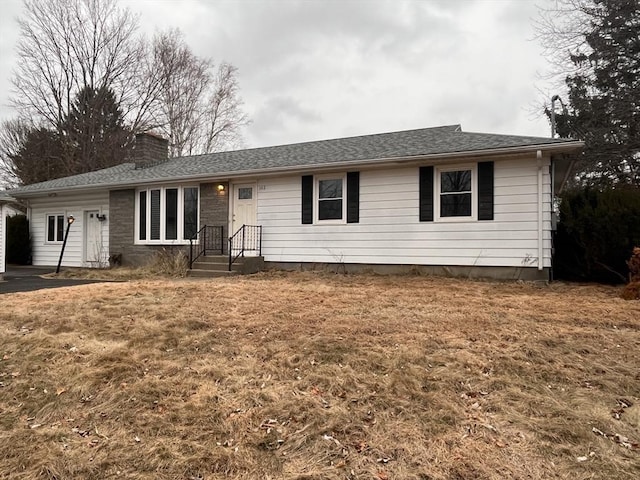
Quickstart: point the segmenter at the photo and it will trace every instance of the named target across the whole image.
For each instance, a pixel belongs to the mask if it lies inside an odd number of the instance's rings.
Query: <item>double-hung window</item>
[[[317,221],[343,221],[345,217],[344,206],[345,208],[344,194],[344,176],[339,176],[319,177],[317,180]]]
[[[438,208],[437,209],[437,217],[440,219],[471,219],[475,218],[476,201],[475,200],[475,169],[472,167],[454,167],[452,168],[443,168],[437,169],[437,175],[436,179]]]
[[[475,164],[444,166],[423,166],[419,168],[419,222],[444,221],[489,221],[494,219],[494,161],[483,161]]]
[[[309,175],[301,176],[301,218],[302,224],[323,224],[360,223],[360,172],[352,171],[345,174],[328,174],[319,176]]]
[[[64,237],[65,216],[62,214],[47,214],[46,217],[46,239],[47,243],[51,243],[62,242]]]
[[[199,217],[199,188],[195,186],[177,186],[173,187],[157,187],[137,191],[136,206],[136,243],[160,243],[164,244],[185,243],[197,233]]]

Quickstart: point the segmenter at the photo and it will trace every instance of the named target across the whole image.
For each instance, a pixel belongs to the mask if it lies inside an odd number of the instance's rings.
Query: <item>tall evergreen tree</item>
[[[115,97],[111,90],[104,87],[97,89],[85,87],[77,95],[64,124],[63,130],[71,152],[73,173],[83,173],[123,163],[131,137],[131,132],[125,127],[123,114],[117,105]]]
[[[604,185],[628,184],[640,186],[640,0],[565,0],[564,2],[575,9],[573,13],[583,18],[582,30],[578,32],[546,31],[549,36],[564,34],[578,39],[570,51],[570,72],[565,79],[569,97],[569,104],[565,113],[557,116],[557,130],[560,136],[585,140],[585,148],[577,164],[577,174],[581,184]]]
[[[58,133],[44,128],[31,128],[25,133],[23,141],[15,153],[7,155],[12,167],[12,175],[19,179],[22,184],[30,184],[61,177],[67,175],[68,169],[66,163],[61,140]]]

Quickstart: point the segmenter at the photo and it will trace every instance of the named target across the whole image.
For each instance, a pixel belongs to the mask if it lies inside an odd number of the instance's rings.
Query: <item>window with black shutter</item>
[[[427,166],[419,168],[419,221],[434,221],[434,196],[433,192],[434,174],[434,166]]]
[[[488,161],[475,164],[460,165],[426,166],[419,169],[419,215],[420,221],[441,221],[494,220],[494,162]]]
[[[359,223],[359,200],[360,194],[359,183],[360,179],[359,172],[349,172],[345,174],[334,174],[315,176],[301,176],[302,208],[302,224],[324,223]]]
[[[478,220],[494,220],[494,162],[478,162]]]

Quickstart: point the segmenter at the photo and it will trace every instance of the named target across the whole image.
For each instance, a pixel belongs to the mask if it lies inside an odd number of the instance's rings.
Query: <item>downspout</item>
[[[538,270],[543,271],[543,170],[542,151],[538,150],[536,155],[538,171],[538,184],[537,188],[538,196]]]

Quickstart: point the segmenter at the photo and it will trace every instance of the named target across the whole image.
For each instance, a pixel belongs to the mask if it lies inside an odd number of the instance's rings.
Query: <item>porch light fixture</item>
[[[219,183],[216,188],[219,193],[221,193],[225,191],[225,185],[221,183]]]
[[[96,217],[98,221],[102,222],[106,220],[106,214],[97,214]]]
[[[71,215],[70,215],[67,220],[69,225],[73,224],[75,220],[73,216]]]

